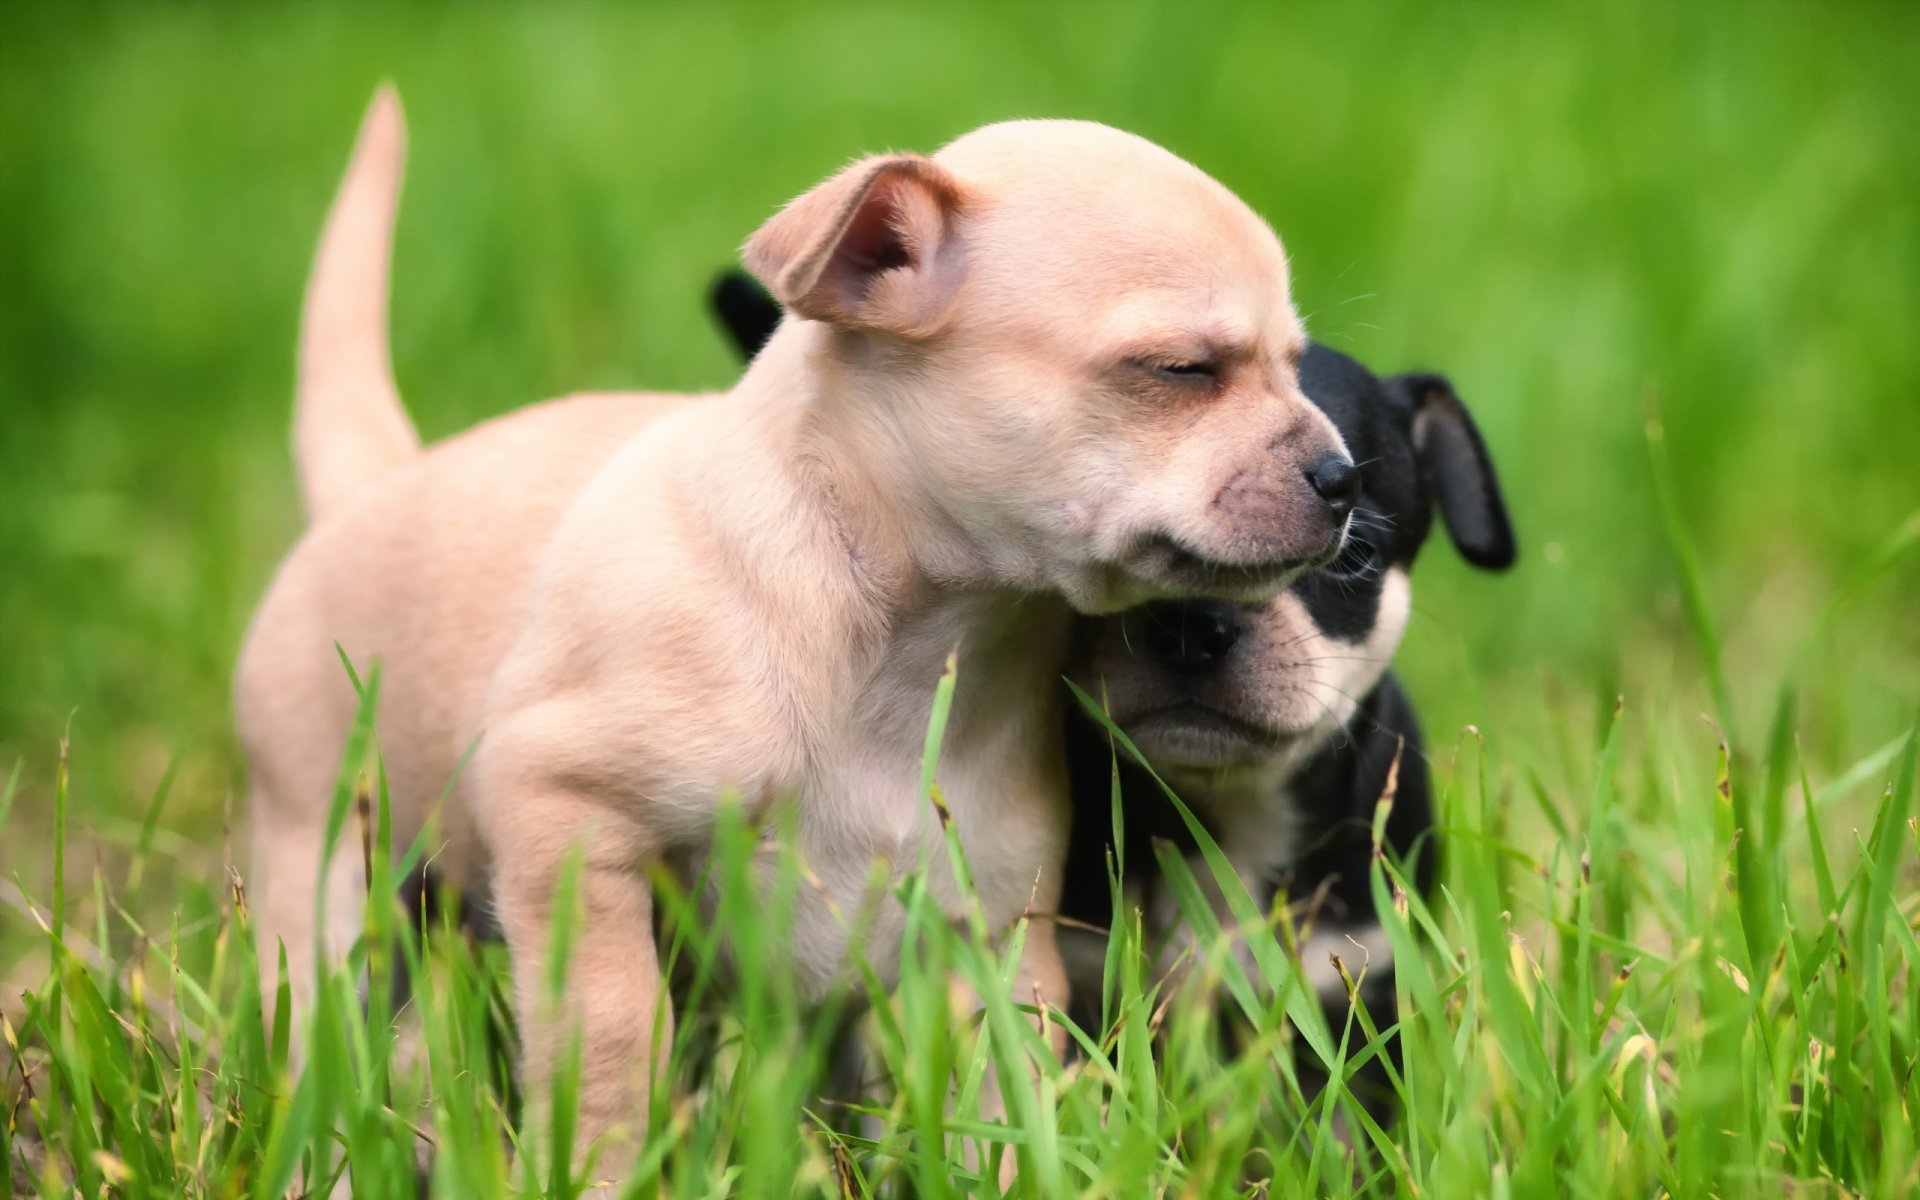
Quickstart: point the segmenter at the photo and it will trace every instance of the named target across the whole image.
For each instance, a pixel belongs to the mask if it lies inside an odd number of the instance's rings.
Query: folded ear
[[[737,351],[744,360],[754,358],[772,336],[782,316],[782,309],[756,281],[739,271],[727,270],[716,279],[709,296],[710,304]]]
[[[873,329],[915,339],[938,332],[964,277],[964,257],[956,228],[963,192],[951,173],[930,159],[915,155],[889,155],[863,159],[787,205],[751,237],[744,248],[745,263],[778,302],[797,315],[847,328]]]
[[[1394,380],[1412,404],[1412,441],[1417,461],[1457,550],[1472,564],[1488,570],[1504,570],[1512,565],[1516,556],[1515,538],[1492,464],[1481,435],[1449,381],[1439,374],[1410,374]]]

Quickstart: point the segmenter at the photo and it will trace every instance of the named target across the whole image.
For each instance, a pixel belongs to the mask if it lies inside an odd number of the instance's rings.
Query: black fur
[[[725,272],[716,280],[709,293],[709,304],[736,350],[746,359],[754,358],[772,336],[782,316],[782,310],[769,294],[750,278],[737,272]]]

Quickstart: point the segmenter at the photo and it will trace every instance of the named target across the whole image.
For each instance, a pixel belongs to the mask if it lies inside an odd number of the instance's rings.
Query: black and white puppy
[[[1397,761],[1397,784],[1385,838],[1424,892],[1435,876],[1437,860],[1428,771],[1414,707],[1389,667],[1411,609],[1409,573],[1438,511],[1458,551],[1478,568],[1505,570],[1515,559],[1515,540],[1489,455],[1464,405],[1444,376],[1416,373],[1383,379],[1338,351],[1313,344],[1301,364],[1302,389],[1335,423],[1363,477],[1346,544],[1336,562],[1300,576],[1270,604],[1170,601],[1078,623],[1072,673],[1205,826],[1259,905],[1268,906],[1283,889],[1307,933],[1300,961],[1338,1028],[1349,999],[1330,954],[1365,979],[1363,999],[1384,1025],[1393,1005],[1392,957],[1375,915],[1369,879],[1374,811]],[[1106,944],[1113,911],[1108,865],[1114,844],[1112,785],[1119,771],[1126,898],[1143,909],[1150,943],[1178,946],[1178,910],[1161,882],[1154,842],[1163,840],[1194,855],[1195,839],[1159,787],[1083,712],[1066,729],[1075,818],[1061,914],[1073,920],[1061,935],[1079,1022],[1097,1027]],[[751,280],[729,274],[713,290],[714,310],[742,353],[750,357],[771,333],[781,312]],[[1211,877],[1195,855],[1195,878]]]
[[[1392,1021],[1393,972],[1390,950],[1376,918],[1370,883],[1373,813],[1399,763],[1385,840],[1424,892],[1438,867],[1430,780],[1415,708],[1388,666],[1408,622],[1411,568],[1438,512],[1459,552],[1477,567],[1502,571],[1515,560],[1515,541],[1490,458],[1462,402],[1444,376],[1418,373],[1382,379],[1338,351],[1313,344],[1301,364],[1302,390],[1334,421],[1361,472],[1362,484],[1346,544],[1337,561],[1301,576],[1265,606],[1189,600],[1151,605],[1080,625],[1073,674],[1201,821],[1259,905],[1269,906],[1283,890],[1306,935],[1300,961],[1337,1031],[1349,1000],[1332,955],[1364,981],[1362,998],[1383,1027]],[[1062,914],[1101,927],[1111,918],[1112,778],[1119,770],[1125,858],[1119,865],[1128,896],[1144,909],[1149,940],[1177,946],[1175,903],[1158,885],[1157,839],[1188,852],[1198,881],[1210,879],[1185,823],[1157,785],[1089,719],[1071,723],[1068,734],[1076,816]],[[1097,1017],[1105,941],[1081,937],[1064,944],[1081,1016]]]

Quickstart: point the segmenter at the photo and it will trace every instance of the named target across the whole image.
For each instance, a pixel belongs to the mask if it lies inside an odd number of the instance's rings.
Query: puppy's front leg
[[[1205,947],[1184,912],[1172,888],[1163,881],[1151,888],[1148,898],[1149,933],[1162,935],[1152,966],[1154,979],[1179,987],[1192,975]],[[1258,988],[1264,979],[1246,929],[1209,861],[1197,850],[1185,856],[1185,864],[1241,971]],[[1271,889],[1265,869],[1258,860],[1225,853],[1227,865],[1259,910],[1271,899]],[[1254,840],[1229,828],[1217,837],[1222,846],[1242,846]]]
[[[522,1087],[528,1103],[523,1128],[534,1145],[547,1145],[552,1133],[550,1104],[555,1076],[578,1036],[581,1055],[577,1130],[571,1148],[547,1146],[550,1153],[570,1152],[577,1170],[597,1141],[601,1149],[594,1177],[618,1181],[626,1174],[645,1134],[649,1085],[656,1058],[664,1059],[672,1034],[670,1005],[662,986],[652,923],[652,899],[645,868],[650,856],[648,843],[630,821],[579,794],[551,787],[489,797],[487,833],[498,868],[496,906],[511,957],[517,1007],[522,1023]],[[569,863],[577,855],[580,863],[578,919],[567,954],[565,978],[556,995],[552,967],[555,902]]]
[[[1045,1035],[1056,1059],[1064,1055],[1066,1048],[1066,1032],[1064,1026],[1048,1010],[1064,1011],[1069,998],[1067,978],[1057,939],[1057,927],[1051,919],[1030,921],[1015,981],[1015,1002],[1036,1005],[1035,1021]]]
[[[1029,920],[1011,995],[1015,1003],[1033,1005],[1036,1011],[1031,1020],[1044,1035],[1056,1062],[1065,1055],[1067,1033],[1057,1014],[1064,1011],[1069,997],[1065,967],[1059,952],[1055,924],[1049,919]],[[988,1119],[1008,1120],[1005,1088],[1029,1085],[1044,1067],[1044,1063],[1036,1065],[1025,1080],[1003,1079],[997,1069],[989,1073],[981,1105],[981,1115]],[[1002,1156],[997,1178],[1003,1192],[1011,1186],[1017,1174],[1017,1155],[1010,1150]],[[1057,908],[1057,895],[1044,910],[1050,912]]]

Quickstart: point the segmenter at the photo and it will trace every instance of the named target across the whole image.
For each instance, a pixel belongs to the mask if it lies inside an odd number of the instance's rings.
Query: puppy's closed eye
[[[1125,364],[1137,377],[1143,377],[1152,384],[1205,394],[1216,390],[1221,384],[1225,371],[1220,361],[1211,356],[1193,356],[1150,354],[1131,357]]]
[[[1152,364],[1152,369],[1162,377],[1179,383],[1216,383],[1220,375],[1219,365],[1207,360],[1187,361],[1182,360]]]

